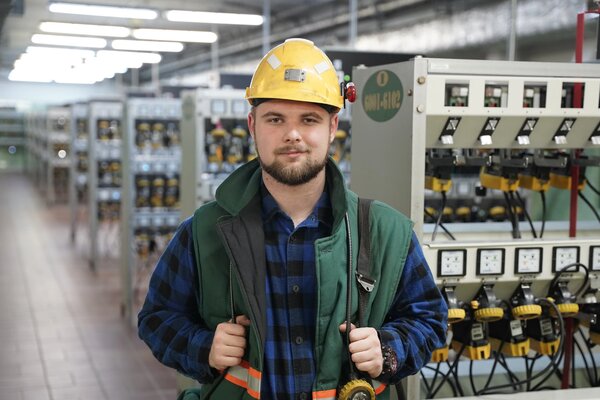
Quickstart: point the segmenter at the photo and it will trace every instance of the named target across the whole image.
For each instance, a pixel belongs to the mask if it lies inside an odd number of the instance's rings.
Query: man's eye
[[[281,118],[270,118],[268,121],[268,122],[273,123],[279,123],[281,122]]]

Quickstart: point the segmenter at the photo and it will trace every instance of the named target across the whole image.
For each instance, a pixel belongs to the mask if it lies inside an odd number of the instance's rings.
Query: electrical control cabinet
[[[415,221],[414,228],[432,273],[449,306],[451,348],[458,354],[476,361],[500,352],[494,343],[508,343],[513,355],[529,352],[529,339],[541,355],[558,348],[559,341],[545,329],[545,336],[539,333],[545,319],[557,330],[557,314],[544,298],[551,297],[565,319],[599,302],[596,295],[600,276],[596,269],[600,242],[600,216],[586,196],[597,195],[599,158],[593,150],[600,147],[600,65],[416,58],[406,62],[353,70],[358,100],[352,107],[352,189],[361,196],[385,201]],[[547,209],[591,207],[591,219],[547,219]],[[571,204],[545,204],[560,192],[571,194]],[[413,380],[408,398],[417,398],[419,389]],[[473,338],[473,328],[483,326],[484,337]],[[508,329],[521,323],[526,329]],[[438,361],[448,356],[436,352]],[[589,186],[596,194],[583,190]]]
[[[25,167],[25,113],[13,107],[0,108],[0,171],[23,171]]]
[[[254,145],[247,129],[247,116],[251,106],[244,98],[244,91],[233,89],[198,89],[194,91],[187,91],[182,94],[182,179],[181,202],[182,218],[192,215],[197,207],[214,199],[216,190],[220,183],[234,170],[245,162],[255,157]]]
[[[123,148],[123,181],[121,201],[121,261],[124,313],[132,319],[142,304],[153,268],[179,224],[180,214],[181,132],[180,128],[181,114],[181,103],[179,99],[140,98],[128,100],[125,105]]]
[[[88,165],[89,129],[89,106],[85,103],[76,103],[71,106],[71,127],[70,131],[71,137],[72,160],[70,164],[69,185],[70,234],[72,243],[76,241],[77,232],[87,208],[88,197],[87,196]]]
[[[90,245],[89,263],[92,268],[96,268],[99,259],[100,251],[108,257],[118,258],[119,238],[119,226],[122,179],[122,124],[123,104],[119,101],[91,101],[88,107],[88,128],[89,132],[88,145],[88,176],[87,180]]]
[[[67,202],[68,198],[68,194],[69,172],[71,160],[70,133],[71,115],[68,107],[49,107],[46,112],[46,152],[47,156],[46,161],[46,187],[45,191],[47,201],[50,205],[56,202]]]

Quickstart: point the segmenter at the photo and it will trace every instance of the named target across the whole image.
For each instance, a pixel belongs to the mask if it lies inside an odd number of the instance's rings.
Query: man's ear
[[[254,139],[254,136],[255,116],[252,111],[248,113],[247,120],[248,130],[252,138]]]
[[[330,138],[329,142],[332,143],[335,138],[335,135],[338,129],[339,120],[339,116],[336,112],[330,119]]]

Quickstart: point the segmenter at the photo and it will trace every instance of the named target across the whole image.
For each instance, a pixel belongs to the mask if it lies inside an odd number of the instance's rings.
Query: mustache
[[[310,149],[306,146],[286,146],[280,148],[276,150],[275,154],[285,154],[294,152],[298,152],[302,153],[310,151],[308,150]]]

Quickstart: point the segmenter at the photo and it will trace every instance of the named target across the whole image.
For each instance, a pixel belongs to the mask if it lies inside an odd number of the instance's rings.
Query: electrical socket
[[[571,246],[567,247],[553,247],[553,272],[557,272],[563,269],[567,265],[579,262],[579,246]]]

